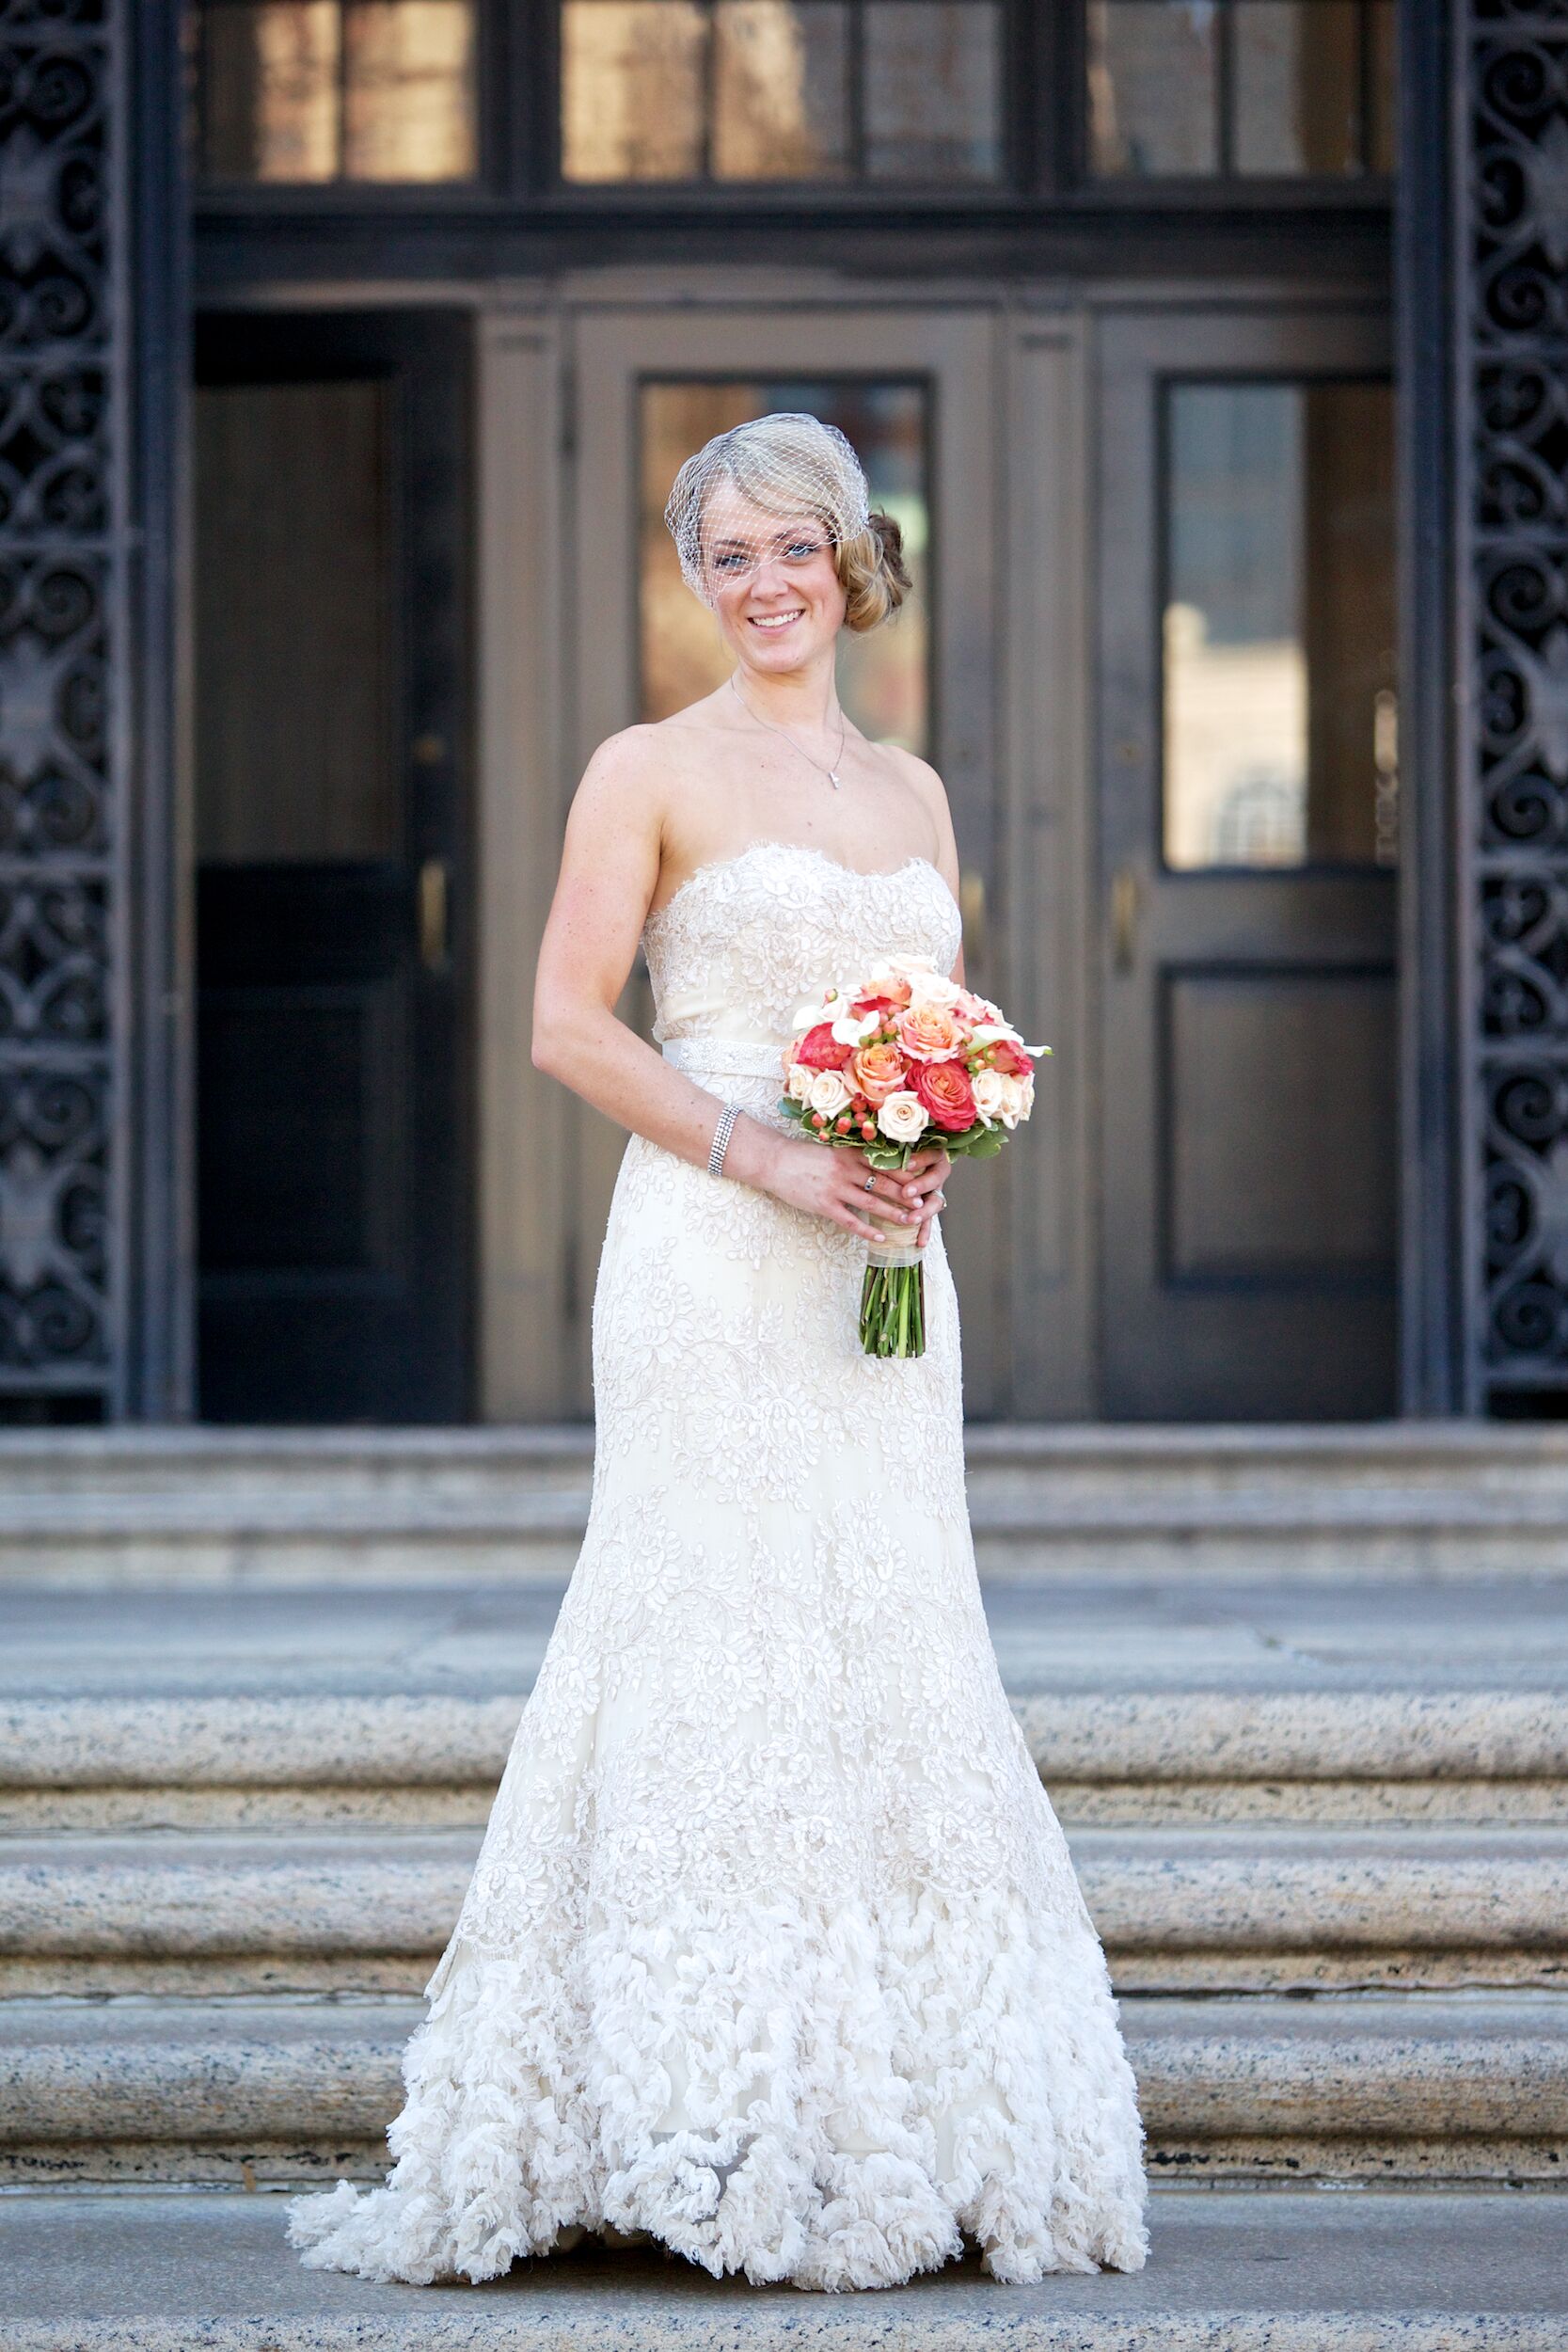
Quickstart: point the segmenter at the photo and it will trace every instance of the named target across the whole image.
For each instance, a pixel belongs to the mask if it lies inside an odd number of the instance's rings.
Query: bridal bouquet
[[[881,959],[859,980],[837,983],[796,1015],[796,1033],[785,1052],[786,1089],[780,1107],[811,1140],[857,1149],[875,1170],[898,1170],[923,1146],[938,1144],[953,1156],[991,1157],[1033,1107],[1034,1076],[1029,1060],[1050,1049],[1026,1045],[997,1007],[944,977],[923,958]],[[925,1348],[923,1257],[905,1231],[867,1212],[888,1238],[869,1246],[859,1327],[864,1352],[877,1357],[918,1357]]]

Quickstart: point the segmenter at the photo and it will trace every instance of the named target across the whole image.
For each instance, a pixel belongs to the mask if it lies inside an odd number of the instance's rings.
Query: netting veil
[[[787,563],[816,552],[824,537],[835,547],[870,531],[869,490],[859,458],[842,431],[805,412],[775,412],[718,434],[680,467],[664,515],[674,540],[684,579],[696,596],[711,607],[723,587],[747,580],[768,555]]]

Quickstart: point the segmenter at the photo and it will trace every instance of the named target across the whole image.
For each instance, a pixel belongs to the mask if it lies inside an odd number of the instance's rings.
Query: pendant
[[[840,779],[836,770],[829,770],[829,778],[832,785],[837,789],[840,785]]]

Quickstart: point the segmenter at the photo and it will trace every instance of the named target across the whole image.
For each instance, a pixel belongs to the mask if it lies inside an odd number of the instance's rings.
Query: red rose
[[[1031,1074],[1032,1065],[1029,1057],[1008,1041],[998,1041],[993,1049],[994,1067],[1006,1073],[1022,1078]]]
[[[914,1064],[911,1071],[909,1083],[935,1126],[947,1133],[958,1134],[974,1123],[977,1116],[969,1076],[961,1061],[952,1059]]]
[[[810,1029],[800,1041],[796,1050],[795,1058],[814,1071],[841,1070],[848,1061],[853,1048],[833,1039],[831,1023],[821,1023]]]

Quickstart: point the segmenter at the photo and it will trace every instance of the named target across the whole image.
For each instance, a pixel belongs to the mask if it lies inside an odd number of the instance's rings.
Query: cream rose
[[[987,1067],[973,1074],[972,1090],[977,1114],[989,1122],[1000,1118],[1006,1098],[1006,1088],[1009,1082],[1001,1072]]]
[[[1004,1124],[1011,1130],[1025,1112],[1022,1081],[1007,1073],[993,1073],[1003,1092],[998,1111]]]
[[[808,1103],[812,1084],[817,1073],[803,1063],[798,1061],[790,1064],[786,1080],[786,1098],[802,1105]]]
[[[966,992],[959,985],[931,967],[910,966],[907,976],[911,986],[912,1007],[932,1006],[949,1009],[956,1006]]]
[[[828,1070],[812,1073],[811,1082],[805,1100],[810,1109],[830,1118],[836,1117],[847,1108],[852,1097],[839,1071]]]
[[[913,1091],[904,1090],[891,1095],[880,1105],[877,1114],[877,1123],[881,1133],[893,1142],[903,1145],[917,1142],[926,1130],[928,1114]]]

